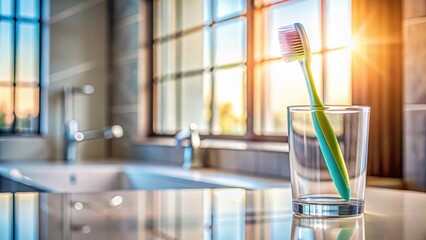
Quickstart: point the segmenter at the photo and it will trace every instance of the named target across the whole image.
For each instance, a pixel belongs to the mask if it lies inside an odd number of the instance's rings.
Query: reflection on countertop
[[[291,210],[291,188],[278,188],[276,189],[250,190],[236,189],[198,189],[143,191],[116,191],[97,193],[78,193],[70,194],[48,193],[0,193],[0,239],[165,239],[411,239],[426,239],[426,229],[423,225],[426,221],[426,194],[406,191],[371,188],[367,188],[365,214],[358,217],[344,218],[318,218],[295,216]]]

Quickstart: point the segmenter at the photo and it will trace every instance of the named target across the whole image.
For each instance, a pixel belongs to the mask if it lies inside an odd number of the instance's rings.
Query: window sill
[[[289,150],[288,143],[272,142],[256,142],[236,140],[212,139],[203,139],[201,146],[202,148],[213,149],[224,149],[246,151],[254,151],[273,152],[288,153]],[[153,137],[149,138],[136,138],[132,141],[132,145],[137,146],[161,146],[172,147],[176,146],[174,138],[166,137]]]

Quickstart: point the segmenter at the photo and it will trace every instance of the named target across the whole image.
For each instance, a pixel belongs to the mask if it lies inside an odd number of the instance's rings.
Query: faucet
[[[104,129],[83,131],[79,130],[79,125],[77,121],[74,116],[74,94],[84,94],[89,95],[94,92],[94,87],[90,85],[86,85],[79,87],[65,86],[63,90],[63,112],[65,124],[64,129],[64,157],[67,163],[76,163],[77,150],[76,146],[77,142],[79,142],[92,139],[101,138],[109,139],[114,138],[119,138],[123,136],[123,130],[121,126],[117,125]]]
[[[198,132],[198,127],[196,123],[191,123],[188,129],[182,130],[175,135],[176,145],[184,147],[183,164],[183,168],[187,169],[203,167],[203,163],[201,157],[201,151],[200,147],[201,145],[201,141],[200,136]],[[185,140],[189,140],[189,143],[185,145],[182,144]]]

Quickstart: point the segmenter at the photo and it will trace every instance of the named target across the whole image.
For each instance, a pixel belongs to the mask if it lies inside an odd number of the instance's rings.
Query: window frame
[[[255,51],[254,44],[255,38],[254,34],[255,30],[255,15],[258,14],[263,17],[261,13],[265,9],[270,8],[288,2],[295,0],[281,0],[276,2],[264,3],[259,0],[246,0],[246,11],[242,14],[231,17],[227,17],[218,21],[212,20],[208,26],[212,27],[216,24],[222,22],[245,17],[246,23],[246,58],[245,62],[246,70],[246,90],[245,94],[246,98],[246,133],[243,135],[225,135],[201,134],[202,138],[213,139],[225,139],[234,140],[257,141],[284,142],[288,142],[288,136],[282,135],[260,135],[255,133],[254,123],[255,119],[254,110],[254,105],[255,91],[254,87],[255,81],[254,72],[255,67],[266,62],[272,62],[281,59],[280,57],[272,58],[262,57],[261,61],[255,60]],[[160,134],[155,132],[154,127],[155,104],[154,85],[154,44],[155,40],[154,35],[154,2],[150,1],[149,6],[150,14],[149,18],[150,22],[149,36],[150,42],[150,48],[149,57],[150,61],[149,72],[150,79],[149,84],[150,89],[149,94],[149,128],[148,135],[152,137],[173,137],[175,134]],[[327,48],[326,36],[327,30],[326,21],[326,0],[318,0],[320,5],[321,35],[321,51],[312,53],[321,55],[322,65],[321,64],[322,73],[322,95],[325,96],[327,67],[326,54],[332,52],[351,48],[347,46],[331,48]],[[180,36],[183,31],[179,31],[171,35]],[[210,0],[211,8],[213,13],[214,5],[213,0]],[[202,29],[207,25],[196,27]],[[212,82],[215,80],[212,76]],[[189,31],[193,31],[192,27]],[[214,38],[213,33],[211,38]],[[211,126],[211,121],[208,122]]]
[[[44,21],[43,21],[47,3],[46,0],[39,0],[37,7],[38,19],[18,16],[18,12],[19,4],[18,0],[12,0],[13,12],[13,16],[0,15],[0,21],[5,21],[12,24],[12,59],[12,82],[0,82],[0,86],[12,88],[13,95],[12,102],[14,119],[11,127],[11,131],[4,131],[0,130],[0,137],[5,136],[37,136],[42,134],[44,129],[42,114],[45,110],[42,102],[46,102],[46,94],[43,89],[45,84],[44,80],[46,74],[45,63],[46,65],[45,55],[48,55],[43,47],[44,46],[46,27]],[[38,64],[38,82],[31,82],[29,83],[25,82],[17,83],[17,55],[19,35],[18,32],[18,22],[36,24],[38,32],[38,54],[37,58]],[[17,117],[15,112],[16,106],[16,90],[18,85],[25,87],[38,87],[38,102],[39,112],[37,118],[37,129],[28,131],[17,131],[16,126]]]

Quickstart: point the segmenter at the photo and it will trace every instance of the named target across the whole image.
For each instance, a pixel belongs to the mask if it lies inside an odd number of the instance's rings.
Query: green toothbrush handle
[[[353,228],[344,228],[342,229],[341,229],[336,239],[337,240],[350,240],[350,239],[355,231],[355,229]]]
[[[347,201],[350,199],[350,187],[348,174],[340,148],[332,127],[324,111],[324,106],[316,91],[315,85],[313,81],[312,72],[311,73],[309,58],[304,61],[300,61],[300,63],[304,73],[309,94],[311,105],[318,108],[318,110],[312,113],[313,123],[320,147],[321,151],[323,155],[333,181],[341,197]]]
[[[333,181],[341,197],[347,201],[349,201],[351,195],[350,190],[349,178],[341,151],[338,142],[337,138],[334,133],[333,129],[324,111],[322,110],[318,110],[312,113],[314,129],[318,139],[319,145],[324,157],[326,164],[328,168]]]

